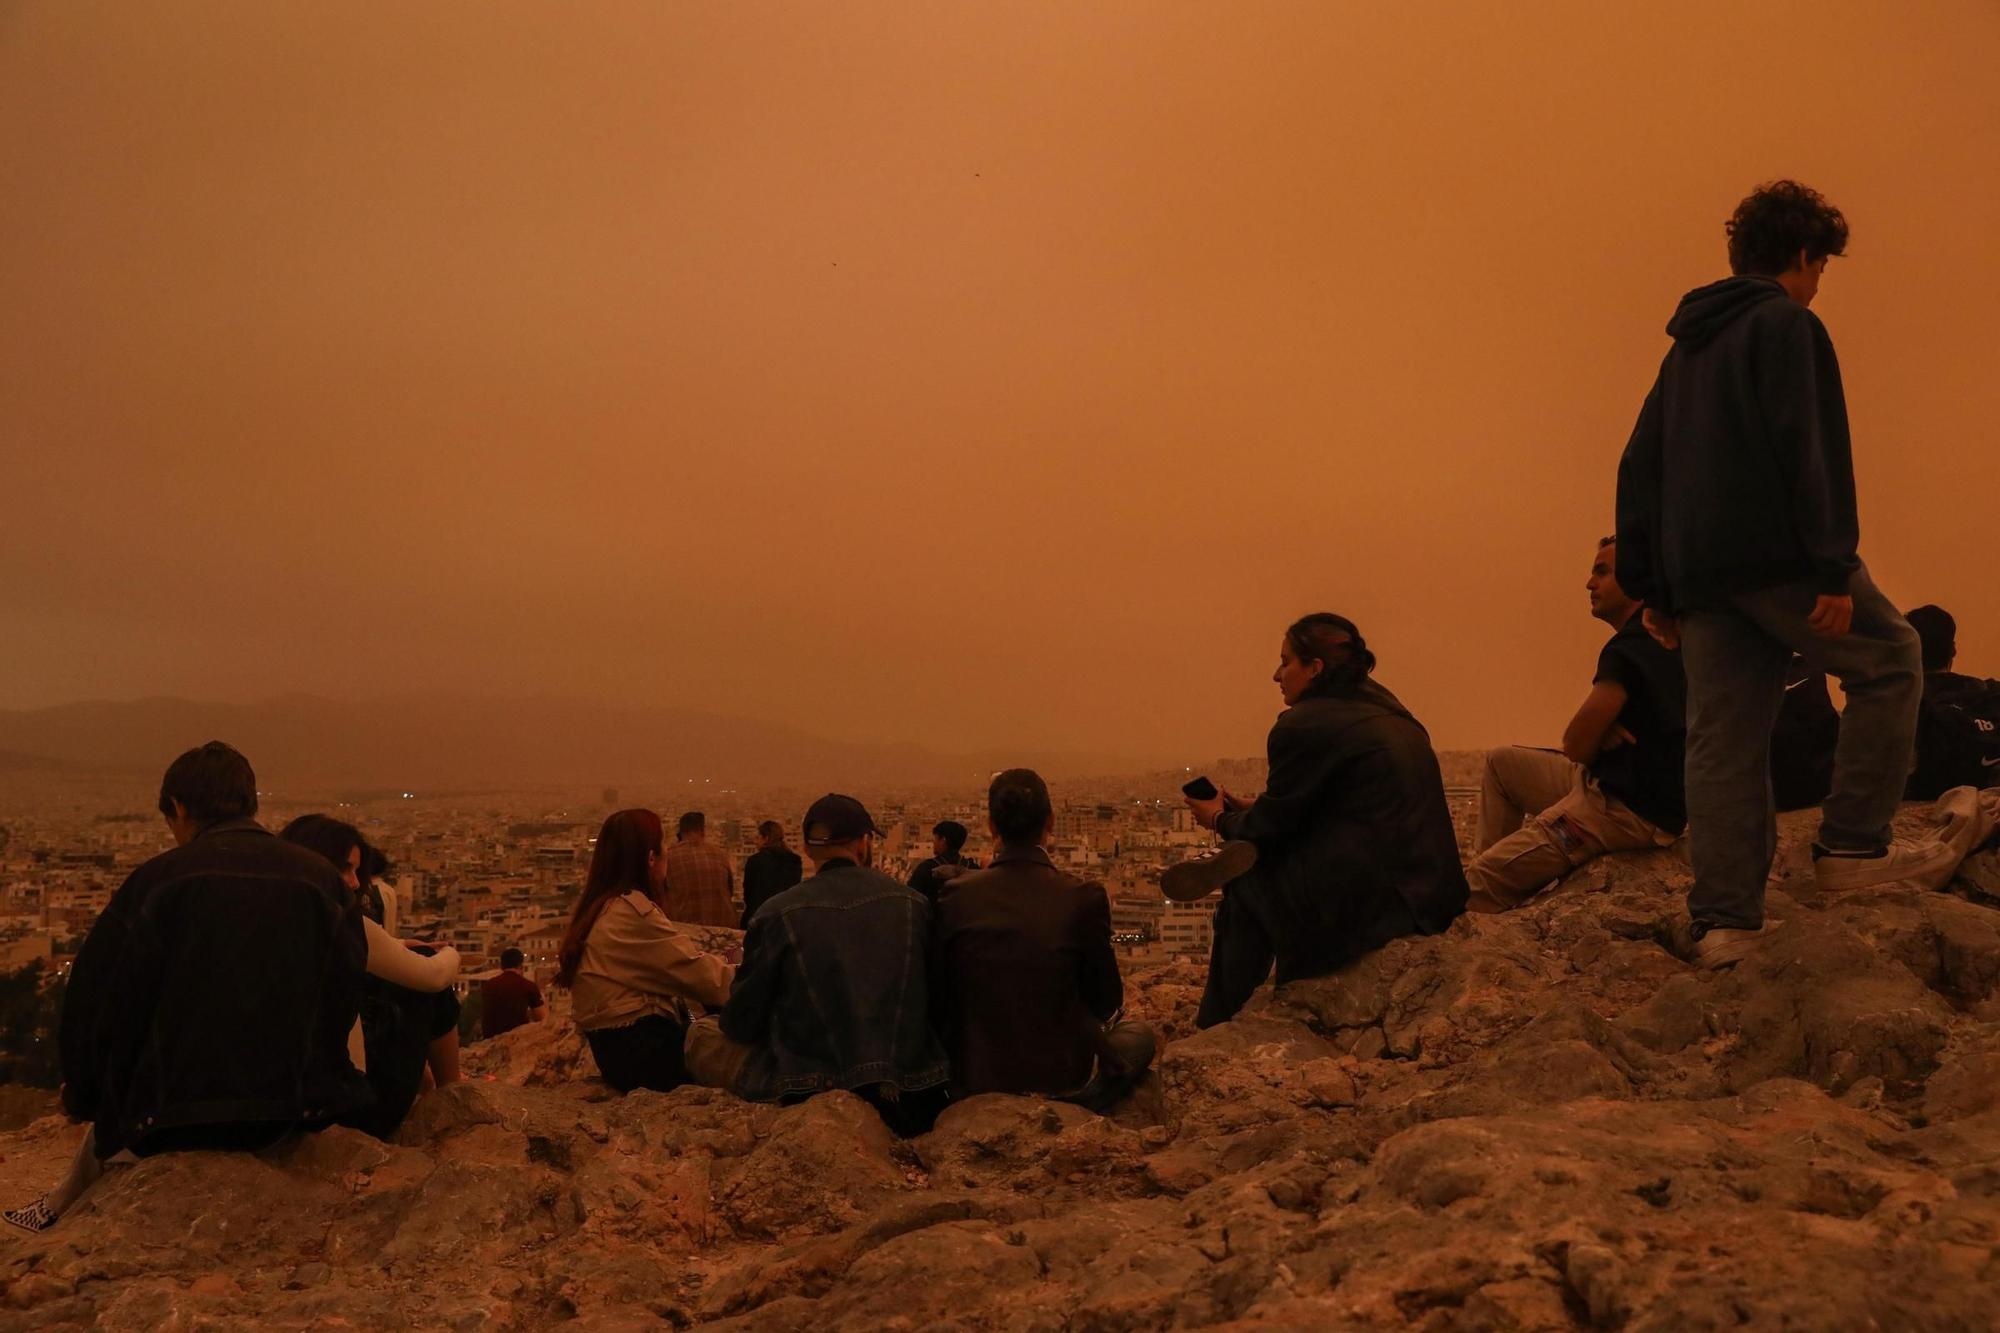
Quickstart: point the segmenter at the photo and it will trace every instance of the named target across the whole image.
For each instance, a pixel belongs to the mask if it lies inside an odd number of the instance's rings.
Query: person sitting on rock
[[[1912,609],[1906,617],[1920,639],[1924,680],[1918,716],[1915,764],[1904,794],[1908,800],[1934,800],[1953,787],[2000,787],[2000,682],[1956,672],[1956,619],[1941,607],[1929,604]]]
[[[1148,1024],[1119,1020],[1124,990],[1111,938],[1110,908],[1103,886],[1078,880],[1055,867],[1044,849],[1054,826],[1052,804],[1044,781],[1030,769],[1011,769],[996,775],[988,788],[989,828],[999,847],[988,869],[971,871],[945,884],[938,899],[932,946],[931,1012],[951,1066],[950,1095],[955,1098],[988,1092],[1036,1093],[1103,1110],[1126,1094],[1151,1065],[1157,1040]]]
[[[933,904],[937,903],[940,888],[962,873],[977,868],[977,862],[967,862],[960,853],[970,833],[964,824],[954,820],[941,820],[932,829],[932,856],[919,863],[909,877],[908,885]]]
[[[1196,821],[1227,839],[1216,854],[1170,867],[1161,882],[1169,897],[1194,901],[1205,888],[1224,887],[1215,916],[1207,985],[1195,1021],[1203,1028],[1231,1019],[1276,965],[1277,983],[1330,973],[1399,936],[1440,933],[1463,912],[1467,890],[1436,754],[1424,729],[1394,695],[1370,677],[1376,661],[1352,621],[1324,611],[1303,617],[1286,630],[1274,679],[1286,705],[1268,736],[1268,781],[1263,795],[1245,800],[1224,790],[1211,798],[1187,797]]]
[[[758,827],[760,849],[748,857],[742,870],[743,908],[740,923],[746,931],[750,920],[766,900],[799,883],[803,877],[801,857],[786,846],[784,828],[777,820],[766,819]]]
[[[1625,594],[1615,578],[1615,539],[1599,541],[1586,585],[1592,615],[1615,630],[1599,653],[1592,688],[1564,731],[1561,751],[1514,746],[1490,750],[1486,756],[1474,858],[1466,870],[1470,910],[1495,913],[1514,907],[1573,868],[1608,852],[1670,846],[1686,825],[1682,780],[1685,681],[1677,655],[1664,648],[1645,630],[1639,602]]]
[[[678,819],[675,843],[667,852],[657,900],[668,917],[683,925],[737,927],[741,916],[734,906],[735,876],[729,855],[706,841],[705,813],[689,810]]]
[[[524,974],[525,954],[517,947],[507,947],[500,955],[501,970],[481,984],[479,1012],[482,1035],[489,1039],[528,1024],[547,1020],[548,1006],[540,988]]]
[[[641,1087],[665,1092],[688,1081],[682,1052],[692,1004],[718,1009],[728,998],[735,970],[726,960],[705,952],[663,912],[656,901],[665,872],[664,833],[659,815],[647,809],[626,809],[608,816],[600,830],[583,889],[573,910],[560,950],[557,983],[572,990],[572,1019],[585,1036],[602,1077],[622,1094]]]
[[[324,857],[338,871],[362,918],[368,946],[367,975],[361,991],[359,1042],[350,1037],[350,1052],[364,1071],[376,1095],[375,1106],[345,1122],[383,1139],[392,1136],[414,1103],[428,1070],[437,1086],[459,1080],[459,1002],[453,988],[460,962],[458,951],[399,940],[369,913],[369,904],[380,899],[363,891],[359,874],[377,855],[355,826],[323,814],[307,814],[288,823],[280,837]]]
[[[248,759],[225,743],[211,742],[177,757],[163,777],[157,805],[177,845],[133,870],[90,930],[70,971],[59,1027],[64,1110],[91,1126],[63,1183],[41,1199],[5,1214],[5,1221],[32,1232],[48,1228],[113,1163],[180,1149],[262,1150],[299,1130],[317,1130],[371,1105],[370,1087],[347,1054],[369,947],[360,918],[339,875],[326,859],[276,837],[256,822],[258,787]]]
[[[904,1135],[925,1131],[941,1106],[949,1068],[930,1021],[927,986],[932,909],[923,897],[871,866],[878,829],[864,805],[850,796],[830,794],[814,802],[804,817],[804,840],[816,874],[765,904],[751,922],[733,988],[718,1020],[698,1020],[688,1031],[686,1053],[688,1073],[697,1081],[753,1101],[796,1101],[827,1090],[848,1089],[872,1103],[892,1130]]]

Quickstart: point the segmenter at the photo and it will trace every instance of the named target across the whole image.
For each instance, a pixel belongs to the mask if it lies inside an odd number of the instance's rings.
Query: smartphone
[[[1193,799],[1206,801],[1215,799],[1219,794],[1218,790],[1210,779],[1205,774],[1183,785],[1182,790],[1185,795]]]

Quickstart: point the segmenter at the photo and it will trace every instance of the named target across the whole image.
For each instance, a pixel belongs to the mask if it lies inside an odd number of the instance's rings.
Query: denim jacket
[[[770,899],[752,918],[744,944],[744,956],[719,1023],[725,1036],[759,1050],[746,1074],[745,1096],[785,1098],[886,1083],[908,1093],[944,1084],[949,1074],[945,1056],[929,1022],[927,984],[931,907],[920,895],[881,873],[838,858],[824,864],[814,876]]]

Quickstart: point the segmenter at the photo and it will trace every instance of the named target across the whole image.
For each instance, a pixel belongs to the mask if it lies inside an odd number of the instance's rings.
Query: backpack
[[[2000,786],[2000,682],[1939,672],[1927,677],[1918,716],[1917,761],[1905,795],[1912,799],[1930,800],[1957,786],[1987,787]]]

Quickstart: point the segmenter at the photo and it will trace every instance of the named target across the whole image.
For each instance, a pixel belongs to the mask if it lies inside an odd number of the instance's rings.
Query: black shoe
[[[1256,844],[1246,841],[1227,841],[1192,859],[1168,868],[1161,876],[1161,889],[1165,897],[1180,902],[1199,901],[1246,873],[1257,863]]]

